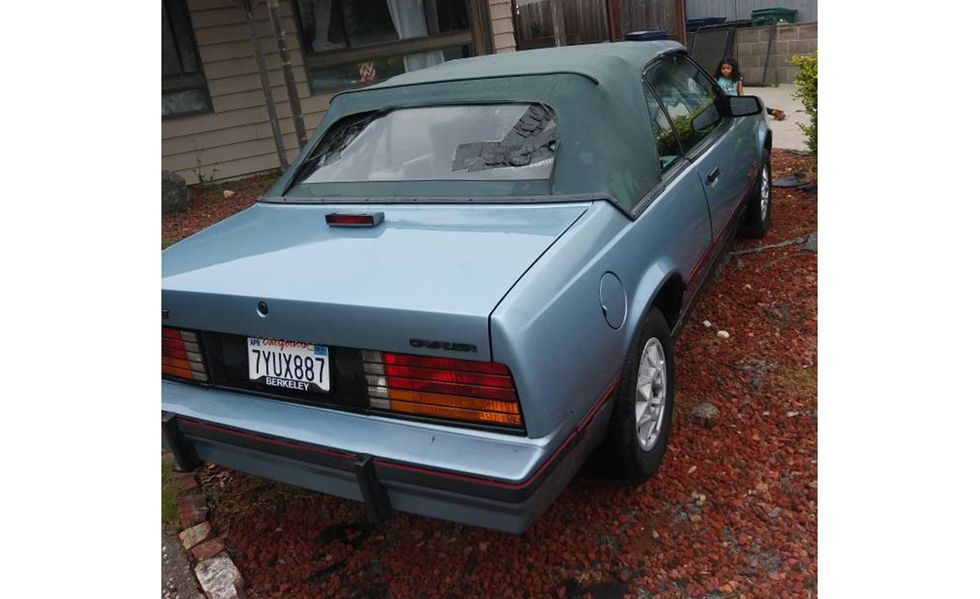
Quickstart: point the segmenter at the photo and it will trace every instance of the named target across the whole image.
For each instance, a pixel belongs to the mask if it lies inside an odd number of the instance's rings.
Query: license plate
[[[328,392],[330,388],[328,346],[309,343],[249,337],[247,341],[250,380],[258,380],[270,387],[306,391],[317,391]]]

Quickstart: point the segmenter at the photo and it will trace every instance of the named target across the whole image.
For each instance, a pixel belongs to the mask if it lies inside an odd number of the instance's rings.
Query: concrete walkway
[[[794,96],[796,85],[790,84],[782,84],[776,87],[744,87],[744,94],[760,97],[768,108],[779,108],[785,112],[787,117],[782,121],[778,121],[768,116],[768,124],[773,133],[773,146],[777,148],[806,151],[805,136],[796,123],[808,123],[808,118],[799,99]]]

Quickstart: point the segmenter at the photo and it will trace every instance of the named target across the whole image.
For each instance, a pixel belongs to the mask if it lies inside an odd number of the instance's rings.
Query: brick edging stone
[[[207,519],[208,511],[205,497],[195,474],[174,472],[171,476],[172,484],[186,492],[177,503],[181,530],[179,537],[182,546],[190,554],[189,559],[194,565],[194,571],[200,585],[208,599],[245,599],[244,580],[239,570],[227,552],[221,539],[214,536],[214,531]]]

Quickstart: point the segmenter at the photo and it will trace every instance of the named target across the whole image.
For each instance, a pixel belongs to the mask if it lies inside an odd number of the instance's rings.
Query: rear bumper
[[[178,460],[192,465],[199,460],[220,465],[313,490],[366,503],[369,514],[384,517],[387,508],[515,533],[524,532],[563,490],[600,439],[611,410],[608,399],[616,385],[612,383],[582,420],[547,438],[531,439],[493,433],[464,433],[450,427],[425,426],[258,398],[247,395],[167,382],[163,394],[164,444],[178,455]]]

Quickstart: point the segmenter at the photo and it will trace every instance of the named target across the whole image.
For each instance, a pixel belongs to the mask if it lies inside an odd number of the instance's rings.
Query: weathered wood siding
[[[562,11],[566,45],[571,45],[609,41],[606,0],[560,0]],[[515,26],[521,49],[552,46],[555,44],[551,2],[558,0],[519,3],[519,12]]]
[[[213,113],[167,119],[162,122],[162,168],[178,172],[190,183],[199,183],[199,176],[218,179],[238,177],[279,167],[247,23],[242,12],[225,0],[188,0],[188,6],[213,107]],[[255,11],[280,122],[289,160],[294,159],[298,150],[280,65],[266,6],[263,2]],[[282,20],[305,121],[308,131],[316,127],[328,106],[330,96],[326,94],[311,96],[308,84],[291,1],[282,1],[281,6]]]

